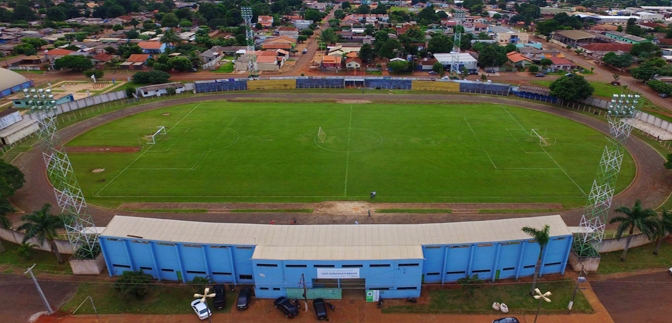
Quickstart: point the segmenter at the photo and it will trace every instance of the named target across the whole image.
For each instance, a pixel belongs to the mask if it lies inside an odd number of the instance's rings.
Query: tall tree
[[[523,227],[522,231],[529,235],[533,237],[540,247],[538,258],[535,266],[535,270],[532,283],[529,294],[532,295],[534,294],[534,290],[536,287],[537,279],[539,275],[544,250],[548,243],[550,239],[550,225],[546,225],[540,230],[530,227]]]
[[[657,226],[656,230],[655,235],[657,239],[656,247],[653,253],[658,256],[659,249],[662,241],[665,236],[672,233],[672,212],[664,208],[662,212],[661,218],[657,218]]]
[[[628,236],[626,242],[626,244],[621,257],[621,261],[625,261],[634,231],[636,229],[643,233],[650,239],[651,239],[657,225],[656,220],[657,215],[655,211],[651,209],[643,209],[640,200],[637,200],[632,209],[625,206],[620,207],[614,210],[614,212],[623,214],[626,216],[618,216],[611,219],[609,224],[619,223],[616,234],[617,240],[620,240],[624,232],[628,229]]]
[[[338,36],[332,28],[329,28],[325,30],[320,34],[320,41],[321,41],[329,45],[332,44],[336,43],[338,40]]]
[[[552,82],[549,87],[550,89],[549,95],[568,101],[574,101],[586,99],[592,95],[594,91],[594,89],[590,83],[586,81],[584,77],[576,75],[569,76],[564,76]]]
[[[21,218],[26,222],[16,229],[20,231],[25,231],[25,236],[23,242],[25,242],[32,238],[36,238],[42,245],[46,241],[48,242],[51,248],[59,263],[63,263],[64,261],[55,242],[57,235],[57,230],[65,227],[64,216],[50,214],[49,210],[51,205],[47,203],[40,210],[34,211],[31,214],[25,215]]]
[[[169,44],[173,46],[181,44],[182,40],[177,34],[174,30],[170,29],[166,30],[160,40],[163,43]]]
[[[7,199],[3,199],[1,200],[0,201],[0,227],[7,228],[8,230],[11,226],[11,222],[6,216],[6,214],[14,211],[14,209]],[[2,243],[2,241],[0,238],[0,253],[3,253],[7,251]]]

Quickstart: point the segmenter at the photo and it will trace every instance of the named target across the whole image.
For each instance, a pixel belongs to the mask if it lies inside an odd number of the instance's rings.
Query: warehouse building
[[[190,281],[196,277],[206,277],[217,283],[254,284],[257,298],[273,298],[281,296],[300,297],[305,286],[309,298],[320,297],[338,299],[344,289],[366,291],[378,290],[382,298],[418,297],[423,283],[444,283],[475,275],[484,280],[511,279],[533,275],[539,252],[539,245],[520,229],[525,226],[540,228],[548,224],[551,229],[551,239],[542,257],[542,274],[564,273],[572,243],[572,235],[560,215],[499,220],[432,224],[332,225],[267,225],[224,223],[207,223],[122,216],[115,216],[100,235],[100,244],[110,276],[120,275],[125,271],[143,271],[160,280]]]

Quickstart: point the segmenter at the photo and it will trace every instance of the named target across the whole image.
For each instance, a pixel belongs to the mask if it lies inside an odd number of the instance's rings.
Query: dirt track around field
[[[263,100],[267,102],[316,102],[346,100],[364,100],[380,103],[394,103],[407,102],[415,104],[470,104],[483,103],[506,104],[549,113],[586,125],[608,135],[608,126],[604,121],[570,110],[535,102],[504,97],[450,93],[424,94],[393,94],[368,92],[364,94],[323,93],[319,94],[303,93],[300,96],[287,90],[287,93],[243,93],[237,92],[179,98],[169,102],[161,101],[115,111],[79,122],[59,131],[59,134],[65,143],[80,134],[111,121],[139,113],[165,107],[170,105],[193,104],[204,101],[221,100]],[[568,225],[578,225],[583,209],[529,213],[478,214],[477,209],[487,209],[488,207],[472,207],[464,213],[412,214],[374,214],[370,218],[362,206],[362,212],[346,212],[339,208],[311,213],[283,213],[253,212],[235,213],[214,211],[206,213],[187,214],[183,213],[157,213],[135,212],[122,209],[111,209],[90,205],[89,210],[97,226],[105,226],[115,214],[135,216],[213,222],[266,223],[273,219],[278,223],[291,223],[293,218],[297,218],[300,223],[361,223],[426,223],[497,219],[533,216],[543,214],[561,214]],[[613,206],[632,205],[636,199],[641,199],[645,207],[657,207],[665,201],[672,190],[672,173],[663,167],[664,159],[659,153],[638,138],[632,137],[625,146],[635,159],[637,173],[631,185],[624,191],[614,197]],[[52,189],[45,175],[45,170],[39,149],[32,149],[16,158],[14,162],[25,174],[26,182],[23,188],[12,198],[12,202],[20,209],[26,211],[37,209],[47,201],[56,205]],[[538,209],[524,202],[517,209]],[[11,215],[10,220],[18,222],[20,215]],[[396,203],[389,208],[408,208]],[[277,209],[285,209],[290,208],[286,203]]]
[[[69,153],[132,153],[140,151],[141,149],[140,147],[118,146],[68,146],[65,150]]]

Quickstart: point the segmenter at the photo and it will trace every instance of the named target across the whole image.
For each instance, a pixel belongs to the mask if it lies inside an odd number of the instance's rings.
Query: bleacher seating
[[[412,80],[393,79],[377,78],[365,78],[365,87],[375,89],[390,89],[411,90],[412,88]]]
[[[296,78],[296,88],[344,88],[344,78]]]
[[[227,80],[203,81],[196,81],[195,84],[196,92],[199,93],[215,92],[224,91],[236,91],[247,90],[247,79],[229,79]]]

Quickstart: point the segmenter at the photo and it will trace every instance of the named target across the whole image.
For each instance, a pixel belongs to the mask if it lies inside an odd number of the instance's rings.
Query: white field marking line
[[[153,153],[164,153],[170,151],[173,146],[190,130],[190,127],[186,129],[184,133],[179,136],[166,150],[162,151],[156,151]]]
[[[350,143],[351,136],[352,108],[352,104],[350,107],[349,123],[348,130],[348,137],[346,153],[346,168],[345,173],[344,196],[347,196],[348,173],[349,171],[349,163]]]
[[[111,180],[99,190],[93,195],[98,195],[120,176],[122,174],[141,158],[156,145],[153,145],[143,152],[119,173]],[[199,103],[188,113],[183,117],[174,125],[170,129],[166,131],[166,133],[170,132],[176,126],[189,115],[197,108],[201,105]]]
[[[477,140],[481,146],[482,150],[486,155],[491,162],[494,168],[497,169],[498,169],[494,162],[485,148],[481,142],[479,138],[468,121],[467,118],[464,118],[465,121],[469,127],[471,131],[477,139]]]
[[[543,147],[544,146],[540,146],[540,147],[546,154],[562,171],[570,180],[584,195],[585,197],[586,193],[573,179],[559,164]],[[501,106],[503,110],[507,112],[512,119],[525,131],[527,130],[517,121],[517,119],[510,114],[507,109],[502,106]]]
[[[184,116],[175,124],[169,129],[165,132],[167,133],[174,129],[174,128],[178,125],[187,117],[195,110],[200,106],[200,103],[199,103],[190,111]]]
[[[211,148],[203,154],[199,160],[197,160],[193,166],[186,168],[187,167],[175,168],[131,168],[128,170],[196,170],[204,158],[208,156],[214,148],[215,147]],[[235,116],[226,127],[220,133],[217,138],[221,137],[221,136],[230,126],[236,118]],[[190,129],[189,127],[185,132],[180,138]],[[167,149],[166,151],[163,152],[167,152]]]

